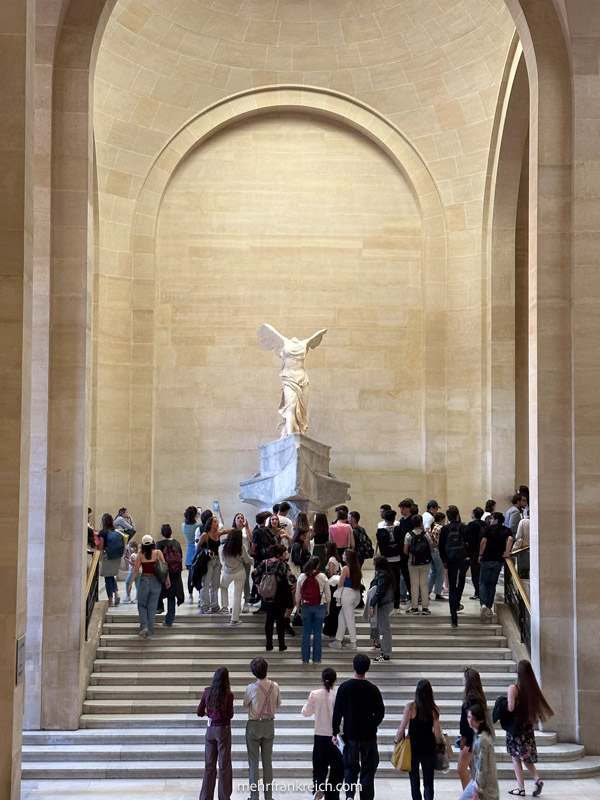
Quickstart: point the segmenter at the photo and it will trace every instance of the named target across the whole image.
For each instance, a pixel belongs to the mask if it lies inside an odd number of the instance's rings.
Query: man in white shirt
[[[388,527],[388,523],[384,518],[386,512],[392,510],[390,504],[383,504],[380,508],[380,512],[381,520],[378,524],[378,529]],[[399,522],[395,519],[393,523],[395,525],[399,525]]]
[[[251,661],[250,668],[257,681],[247,686],[243,701],[243,707],[248,709],[248,718],[245,735],[248,754],[250,800],[259,800],[259,751],[262,755],[264,800],[273,800],[273,780],[272,755],[274,736],[274,723],[275,713],[282,703],[278,683],[267,679],[268,663],[264,658],[255,658]]]
[[[288,534],[293,537],[293,522],[287,515],[291,509],[290,505],[286,500],[279,505],[278,515],[280,527]]]
[[[425,531],[429,531],[434,521],[434,516],[439,510],[439,503],[435,500],[430,500],[427,504],[427,509],[422,518],[423,520],[423,527]]]

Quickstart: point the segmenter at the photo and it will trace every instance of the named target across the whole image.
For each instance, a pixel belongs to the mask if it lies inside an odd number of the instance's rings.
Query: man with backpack
[[[433,544],[429,534],[423,530],[423,519],[421,515],[417,514],[412,517],[412,531],[406,533],[404,541],[404,553],[409,559],[409,569],[411,585],[411,608],[407,610],[406,614],[419,614],[418,602],[420,593],[421,599],[422,615],[431,615],[428,605],[429,601],[428,582],[430,566],[432,560]]]
[[[446,516],[449,523],[442,528],[439,541],[439,549],[444,567],[448,569],[449,599],[451,622],[452,627],[458,627],[458,611],[462,610],[461,600],[465,582],[465,577],[470,564],[468,553],[466,534],[466,527],[461,521],[459,509],[453,505],[447,507]]]
[[[361,568],[365,561],[374,558],[374,550],[372,542],[365,529],[359,525],[360,515],[358,511],[353,511],[349,513],[348,520],[353,530],[355,545],[355,549]]]
[[[306,563],[297,581],[295,593],[296,606],[301,610],[303,631],[301,649],[303,663],[308,664],[310,660],[310,649],[311,633],[313,637],[313,664],[320,664],[322,656],[322,629],[325,618],[329,612],[331,597],[331,590],[326,576],[319,571],[319,557],[311,557]]]
[[[377,546],[381,555],[386,558],[394,575],[396,583],[396,587],[394,595],[394,609],[399,609],[400,605],[400,589],[401,555],[403,552],[403,548],[402,544],[403,536],[400,526],[395,524],[396,512],[391,509],[384,512],[385,527],[378,527],[376,534]]]
[[[170,587],[163,585],[159,602],[158,613],[162,613],[165,597],[167,601],[167,613],[163,625],[171,628],[175,617],[176,604],[181,605],[185,600],[182,578],[183,562],[183,557],[181,545],[178,540],[172,538],[172,530],[170,524],[163,524],[161,528],[162,539],[157,542],[156,548],[162,552],[169,571]]]

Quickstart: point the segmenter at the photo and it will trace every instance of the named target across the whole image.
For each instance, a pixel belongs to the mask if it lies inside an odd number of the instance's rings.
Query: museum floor
[[[146,781],[142,780],[103,780],[89,781],[76,780],[72,781],[23,781],[22,800],[58,800],[83,797],[95,800],[197,800],[201,781],[185,780]],[[542,797],[566,800],[597,800],[600,796],[600,778],[546,781]],[[402,800],[410,798],[408,778],[395,780],[384,779],[376,781],[376,795],[379,800]],[[435,787],[435,800],[456,800],[460,795],[458,780],[440,780]],[[500,781],[501,797],[506,796],[509,789],[516,785],[514,781]],[[292,800],[307,800],[309,793],[290,792],[286,794]],[[245,800],[248,794],[244,791],[234,791],[233,800]],[[530,796],[531,787],[528,783],[527,789]]]

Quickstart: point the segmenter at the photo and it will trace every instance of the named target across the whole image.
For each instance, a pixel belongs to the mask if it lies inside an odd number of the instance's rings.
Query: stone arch
[[[313,87],[290,85],[248,90],[222,100],[198,114],[179,130],[162,150],[148,174],[138,200],[132,231],[133,296],[154,296],[147,290],[155,275],[155,234],[161,202],[171,177],[190,152],[228,126],[247,118],[275,111],[293,111],[328,117],[359,132],[383,150],[401,172],[411,189],[421,213],[423,236],[424,347],[423,438],[424,444],[423,461],[426,465],[426,482],[423,488],[427,495],[445,494],[445,464],[440,462],[439,443],[433,451],[436,430],[428,440],[428,423],[445,414],[445,404],[434,390],[440,378],[440,370],[445,373],[445,321],[432,303],[428,307],[429,287],[444,285],[446,278],[446,247],[444,214],[436,185],[418,151],[394,125],[368,106],[340,93]],[[131,487],[137,506],[151,507],[152,466],[153,450],[146,431],[141,426],[134,438],[148,447],[141,462],[147,466]],[[153,397],[144,389],[132,400],[142,419],[153,418]],[[144,309],[147,316],[155,314],[151,301]],[[152,365],[153,353],[152,348],[147,351],[148,366]],[[435,352],[435,368],[429,368]]]

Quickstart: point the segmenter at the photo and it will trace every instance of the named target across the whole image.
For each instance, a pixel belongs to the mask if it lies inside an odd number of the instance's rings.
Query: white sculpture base
[[[330,447],[301,434],[293,434],[284,438],[259,446],[260,470],[252,479],[240,483],[241,488],[240,499],[260,508],[272,508],[274,503],[287,500],[296,512],[312,513],[326,510],[350,499],[348,492],[350,484],[339,480],[329,472]]]

